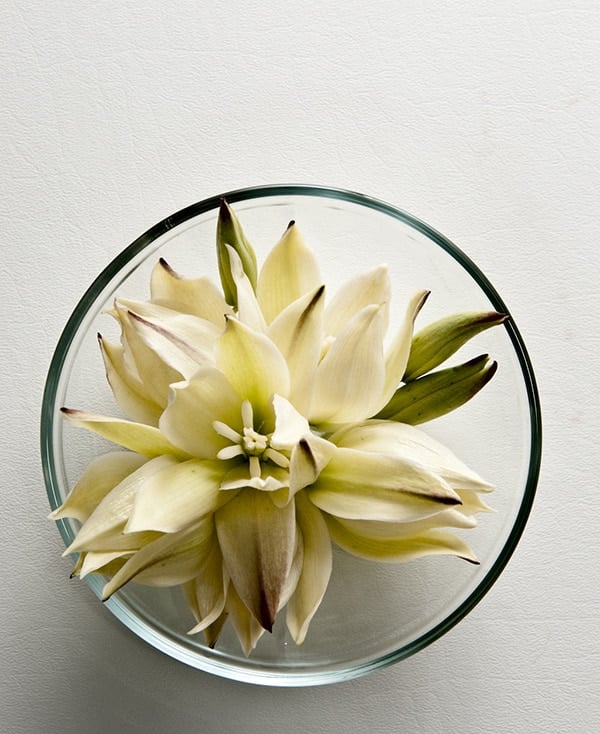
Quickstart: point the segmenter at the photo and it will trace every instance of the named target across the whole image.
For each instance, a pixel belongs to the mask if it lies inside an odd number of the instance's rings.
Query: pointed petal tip
[[[224,221],[229,221],[232,219],[231,215],[231,211],[228,203],[225,197],[221,197],[219,207],[219,217]]]

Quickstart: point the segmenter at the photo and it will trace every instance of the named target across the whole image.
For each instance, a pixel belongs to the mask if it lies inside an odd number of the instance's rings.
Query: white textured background
[[[600,432],[597,303],[600,179],[600,5],[597,0],[434,0],[185,2],[162,0],[3,0],[0,11],[1,253],[1,461],[0,728],[1,734],[206,733],[327,732],[334,734],[600,732],[600,537],[597,445]],[[290,690],[258,688],[214,678],[177,663],[145,645],[114,620],[83,585],[66,581],[71,562],[60,559],[61,540],[50,522],[38,457],[38,420],[45,372],[63,325],[86,285],[121,248],[162,217],[203,197],[244,185],[292,181],[327,184],[362,191],[404,207],[447,234],[479,264],[505,299],[527,342],[537,373],[545,417],[545,455],[538,497],[523,539],[504,574],[479,606],[444,638],[405,662],[357,681],[331,687]]]

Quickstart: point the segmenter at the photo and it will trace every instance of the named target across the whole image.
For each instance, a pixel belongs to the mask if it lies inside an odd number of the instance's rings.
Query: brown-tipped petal
[[[117,418],[89,413],[63,407],[60,412],[68,421],[74,425],[85,428],[125,448],[149,458],[168,455],[182,459],[189,458],[188,454],[176,447],[168,441],[158,428],[144,424]]]
[[[153,303],[179,312],[193,315],[211,322],[220,328],[224,326],[224,314],[232,313],[232,308],[226,303],[222,294],[207,276],[194,279],[185,278],[177,274],[162,257],[154,268],[151,277],[151,295]]]
[[[233,584],[241,599],[264,629],[271,631],[294,556],[295,542],[295,513],[294,502],[282,507],[276,507],[271,500],[269,493],[247,489],[241,491],[234,499],[216,512],[215,517],[217,532],[226,568]]]
[[[460,539],[452,534],[442,530],[435,529],[422,532],[418,535],[396,539],[362,535],[352,531],[333,517],[325,517],[332,540],[345,551],[359,557],[380,562],[396,563],[430,555],[454,555],[477,565],[478,560],[469,546]]]
[[[289,399],[299,411],[305,415],[309,414],[313,391],[315,374],[321,352],[323,331],[322,319],[325,294],[325,286],[321,286],[295,300],[279,313],[269,326],[268,335],[280,350],[287,363],[290,375],[290,388]]]

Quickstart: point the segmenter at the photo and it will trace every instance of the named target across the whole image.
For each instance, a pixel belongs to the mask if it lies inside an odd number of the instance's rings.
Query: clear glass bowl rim
[[[54,410],[59,380],[66,356],[85,315],[103,289],[122,268],[160,236],[190,219],[217,208],[222,198],[233,204],[255,199],[280,196],[319,197],[340,200],[380,212],[403,222],[426,236],[458,262],[474,279],[497,311],[509,314],[509,310],[494,287],[473,261],[445,236],[421,220],[391,204],[353,191],[323,186],[299,184],[276,184],[241,188],[217,195],[190,205],[163,219],[137,238],[108,264],[87,289],[68,320],[60,337],[50,364],[43,395],[40,428],[42,469],[50,506],[55,509],[62,501],[54,460],[53,435]],[[289,687],[331,683],[355,678],[405,659],[437,640],[472,610],[490,589],[510,559],[524,530],[533,505],[540,470],[542,447],[542,426],[539,394],[530,358],[514,320],[510,318],[504,323],[519,363],[528,400],[531,444],[527,477],[522,499],[514,524],[504,545],[488,572],[469,596],[443,620],[420,637],[390,653],[346,670],[335,669],[313,673],[287,671],[280,676],[276,671],[257,671],[216,664],[177,648],[176,656],[168,640],[147,626],[141,626],[127,606],[113,598],[105,603],[119,620],[151,645],[193,667],[231,679],[259,684]],[[59,519],[57,525],[66,546],[71,543],[72,533],[67,523]],[[100,588],[95,579],[87,577],[88,584],[98,596]]]

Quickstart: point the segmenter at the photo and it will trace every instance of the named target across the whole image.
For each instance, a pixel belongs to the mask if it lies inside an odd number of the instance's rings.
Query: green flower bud
[[[413,338],[407,367],[403,378],[403,382],[409,382],[429,372],[450,357],[468,341],[481,332],[506,320],[508,315],[494,312],[465,312],[442,318],[430,324],[417,333]]]
[[[415,425],[429,421],[448,413],[464,404],[489,382],[497,370],[497,362],[489,362],[489,356],[484,354],[460,365],[428,374],[400,387],[376,418],[396,421]]]
[[[257,280],[257,262],[254,250],[244,233],[243,229],[237,217],[226,201],[222,198],[217,225],[216,240],[219,272],[225,298],[228,304],[237,308],[237,288],[232,274],[230,260],[226,245],[232,247],[240,257],[244,271],[255,291]]]

